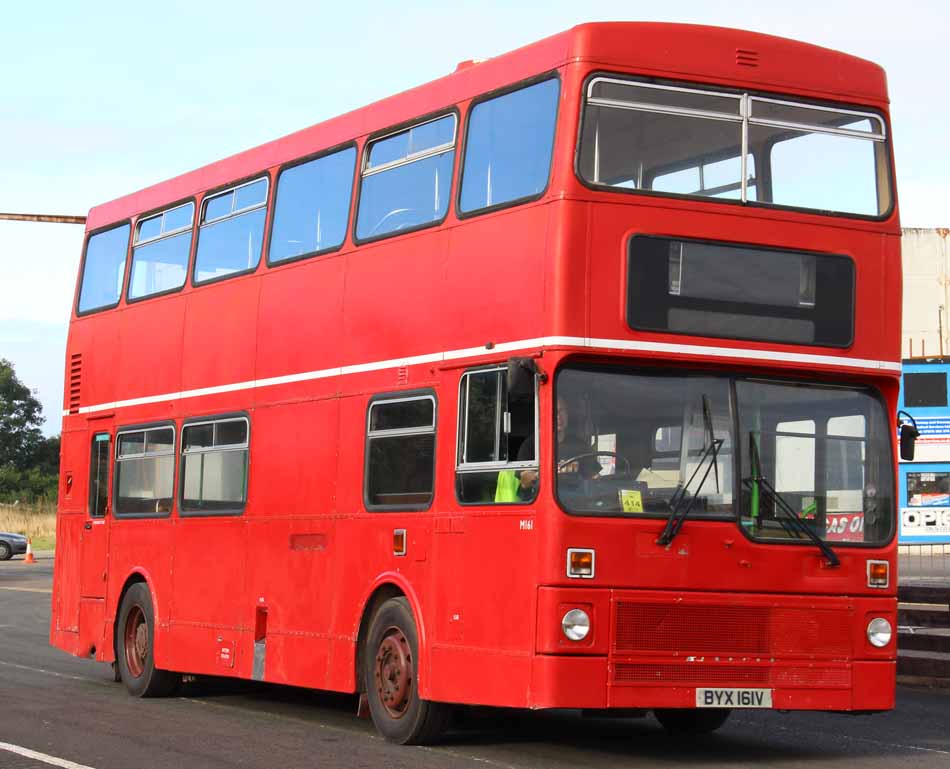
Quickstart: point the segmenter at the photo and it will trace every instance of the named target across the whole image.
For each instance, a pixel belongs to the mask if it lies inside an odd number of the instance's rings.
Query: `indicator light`
[[[867,583],[868,587],[879,588],[887,588],[889,585],[889,563],[885,561],[868,560],[867,563]]]
[[[404,556],[406,553],[406,529],[395,529],[393,532],[393,553],[397,556]]]
[[[587,549],[569,548],[567,552],[567,576],[570,578],[575,578],[592,579],[594,576],[595,552],[593,549]]]

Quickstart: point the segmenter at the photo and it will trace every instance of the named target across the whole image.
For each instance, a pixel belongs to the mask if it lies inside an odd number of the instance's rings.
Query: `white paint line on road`
[[[950,751],[920,746],[886,742],[871,739],[839,734],[838,736],[842,739],[865,743],[883,747],[896,748],[906,750],[933,753],[945,755],[950,755]]]
[[[0,742],[0,750],[4,750],[21,756],[27,758],[65,769],[93,769],[95,768],[68,760],[35,751],[19,746],[4,742]]]
[[[0,660],[0,666],[3,666],[26,671],[38,673],[51,676],[90,683],[103,684],[105,683],[91,678],[61,673],[44,669],[19,664],[6,661]]]
[[[12,587],[0,587],[0,590],[4,590],[18,592],[41,593],[51,594],[52,590],[50,589],[34,588]]]
[[[921,746],[890,742],[854,736],[837,732],[833,735],[838,739],[855,742],[870,744],[878,747],[893,748],[910,751],[925,752],[946,755],[950,755],[950,751]],[[776,726],[771,728],[791,734],[798,734],[800,733],[790,727],[780,726]],[[828,733],[824,732],[825,735],[832,736]]]
[[[496,760],[457,751],[452,749],[441,747],[416,746],[416,749],[427,752],[440,754],[444,754],[478,763],[483,763],[492,766],[499,767],[502,769],[523,769],[520,767],[505,763],[501,763]]]

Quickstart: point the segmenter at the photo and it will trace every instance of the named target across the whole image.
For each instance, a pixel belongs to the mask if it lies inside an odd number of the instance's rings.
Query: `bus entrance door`
[[[93,434],[91,444],[88,511],[81,535],[80,554],[80,598],[104,599],[105,595],[107,569],[108,531],[107,515],[109,508],[109,472],[111,456],[111,435],[107,432],[98,432]]]

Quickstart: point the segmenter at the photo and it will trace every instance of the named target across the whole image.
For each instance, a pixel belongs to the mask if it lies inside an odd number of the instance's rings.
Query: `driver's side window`
[[[460,381],[456,485],[458,498],[461,503],[489,504],[524,503],[533,501],[537,493],[538,462],[537,457],[537,388],[536,381],[526,392],[509,392],[507,384],[507,369],[502,366],[469,371],[463,374]]]
[[[356,227],[356,239],[364,241],[418,228],[442,221],[448,211],[455,154],[457,116],[453,113],[419,123],[411,127],[379,138],[368,143],[364,154],[361,174],[362,178]]]

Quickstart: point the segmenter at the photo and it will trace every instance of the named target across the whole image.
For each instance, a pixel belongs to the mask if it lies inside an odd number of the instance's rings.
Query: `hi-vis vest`
[[[499,471],[498,475],[495,496],[495,503],[510,503],[519,501],[518,493],[520,486],[520,480],[514,471],[510,470]]]

